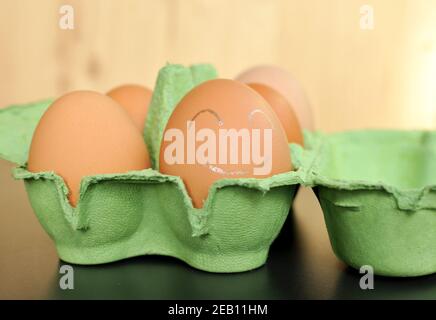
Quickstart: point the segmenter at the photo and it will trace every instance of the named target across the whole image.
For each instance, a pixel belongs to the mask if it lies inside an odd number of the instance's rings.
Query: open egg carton
[[[0,110],[0,156],[19,165],[14,171],[15,178],[24,180],[26,188],[32,207],[42,226],[55,243],[59,257],[66,262],[81,264],[100,264],[140,255],[157,254],[176,257],[196,268],[212,272],[239,272],[257,268],[265,263],[270,245],[278,234],[287,216],[300,180],[297,172],[292,171],[262,179],[251,178],[219,180],[210,187],[207,199],[202,208],[194,208],[181,177],[165,175],[155,170],[163,131],[172,111],[183,96],[196,85],[216,77],[215,69],[209,65],[195,65],[188,68],[178,65],[166,65],[159,73],[148,114],[144,135],[154,166],[150,169],[119,174],[107,174],[85,177],[81,182],[79,202],[75,208],[71,206],[67,197],[69,191],[61,177],[53,172],[29,172],[26,168],[29,147],[34,130],[39,120],[52,101],[48,100],[27,105],[15,106]]]
[[[288,214],[299,185],[313,187],[322,207],[331,243],[335,254],[348,265],[358,269],[366,264],[372,266],[376,274],[391,276],[417,276],[436,272],[436,131],[422,131],[362,130],[329,134],[305,132],[304,147],[296,144],[289,145],[293,166],[297,169],[263,179],[248,178],[218,180],[210,187],[207,199],[202,208],[194,208],[181,177],[162,174],[156,169],[163,132],[172,111],[185,94],[200,83],[216,77],[215,69],[209,65],[196,65],[188,68],[178,65],[166,65],[159,73],[151,103],[144,132],[144,138],[150,152],[153,168],[120,174],[109,174],[86,177],[82,180],[79,201],[76,207],[72,207],[67,198],[68,190],[62,178],[53,172],[32,173],[26,170],[28,151],[35,127],[52,100],[0,109],[0,156],[19,165],[14,171],[15,178],[24,180],[31,204],[42,226],[55,243],[60,258],[67,262],[81,264],[100,264],[140,255],[157,254],[176,257],[196,268],[211,272],[240,272],[257,268],[266,262],[270,246],[280,231]]]

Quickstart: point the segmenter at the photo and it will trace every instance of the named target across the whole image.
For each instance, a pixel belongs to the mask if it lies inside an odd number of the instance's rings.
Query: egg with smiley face
[[[189,92],[177,105],[170,117],[163,134],[160,152],[159,167],[162,173],[181,177],[192,200],[195,208],[202,208],[207,197],[210,186],[217,180],[227,178],[264,178],[292,170],[289,148],[286,135],[279,120],[269,104],[262,96],[248,86],[240,82],[226,79],[215,79],[204,82]]]

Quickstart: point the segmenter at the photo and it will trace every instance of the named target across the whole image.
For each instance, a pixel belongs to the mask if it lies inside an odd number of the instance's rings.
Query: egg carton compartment
[[[436,271],[436,132],[424,131],[406,131],[363,130],[328,134],[312,133],[306,132],[304,149],[297,145],[291,145],[294,164],[298,167],[304,185],[313,187],[321,204],[332,248],[339,259],[357,269],[365,265],[373,266],[375,274],[390,276],[416,276],[430,274]]]
[[[203,208],[194,208],[182,180],[178,177],[161,174],[156,168],[161,137],[169,116],[180,99],[197,84],[217,76],[215,70],[210,65],[198,65],[188,68],[177,65],[168,65],[160,71],[150,107],[144,134],[154,168],[119,174],[110,174],[85,177],[81,183],[79,203],[73,208],[67,199],[68,189],[62,178],[53,172],[32,173],[26,170],[26,162],[33,132],[40,118],[52,100],[27,105],[15,106],[0,110],[0,156],[19,165],[14,171],[14,178],[23,180],[33,209],[41,225],[54,242],[60,258],[66,262],[80,264],[101,264],[140,255],[156,254],[176,257],[196,268],[211,272],[241,272],[259,267],[266,262],[269,248],[281,229],[289,212],[295,194],[301,180],[299,172],[291,171],[264,179],[247,178],[241,179],[225,179],[217,181],[212,185]]]
[[[199,269],[216,272],[233,272],[249,270],[260,266],[265,263],[270,245],[279,232],[288,214],[296,188],[297,176],[291,172],[261,180],[253,179],[220,180],[211,187],[209,195],[204,207],[200,209],[193,208],[190,199],[180,178],[161,174],[151,169],[119,175],[102,175],[85,178],[82,183],[80,199],[77,208],[71,207],[66,197],[68,191],[61,177],[53,173],[31,173],[19,167],[14,173],[16,178],[24,180],[31,204],[42,226],[54,241],[60,258],[65,261],[80,264],[96,264],[114,261],[134,256],[149,254],[158,254],[176,257]]]

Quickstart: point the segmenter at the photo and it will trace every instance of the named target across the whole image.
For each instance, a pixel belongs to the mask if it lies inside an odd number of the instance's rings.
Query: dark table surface
[[[0,159],[0,299],[404,299],[436,299],[436,275],[414,278],[397,278],[375,277],[374,290],[361,290],[359,284],[361,275],[356,271],[347,267],[334,256],[328,238],[321,209],[311,189],[301,188],[294,204],[293,211],[289,216],[279,236],[272,246],[267,263],[263,267],[249,272],[234,274],[212,274],[196,270],[176,259],[158,256],[144,256],[98,266],[74,266],[74,290],[61,290],[59,284],[60,274],[59,269],[62,264],[58,258],[53,244],[40,226],[30,206],[22,181],[15,181],[11,176],[12,164]]]

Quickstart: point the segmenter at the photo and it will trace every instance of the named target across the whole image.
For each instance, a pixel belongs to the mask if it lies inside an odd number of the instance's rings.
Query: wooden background
[[[73,89],[91,89],[105,92],[113,86],[127,82],[135,82],[153,86],[158,69],[167,62],[188,64],[202,62],[213,62],[222,77],[232,77],[243,69],[259,63],[274,63],[289,69],[305,87],[314,109],[317,127],[327,131],[369,127],[408,128],[436,128],[436,0],[276,0],[100,0],[62,0],[0,0],[0,107],[15,103],[23,103],[60,94]],[[62,4],[71,4],[75,10],[75,30],[61,30],[58,26],[60,16],[59,9]],[[370,31],[359,29],[360,7],[365,4],[373,5],[375,17],[375,29]]]

